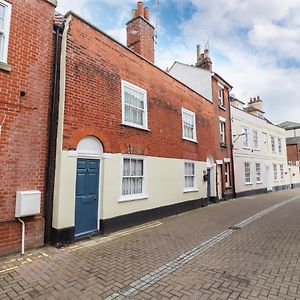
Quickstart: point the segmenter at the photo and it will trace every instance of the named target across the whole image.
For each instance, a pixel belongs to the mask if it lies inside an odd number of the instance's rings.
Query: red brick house
[[[0,255],[20,250],[22,224],[15,217],[16,191],[37,191],[41,193],[41,213],[35,216],[23,218],[26,226],[26,247],[36,247],[44,244],[44,221],[46,166],[47,162],[48,116],[48,109],[51,98],[53,47],[53,18],[56,1],[52,0],[0,0],[0,167]]]
[[[139,1],[137,10],[133,11],[132,18],[127,24],[128,47],[121,44],[97,28],[74,13],[67,13],[61,44],[59,111],[58,122],[52,230],[52,240],[55,245],[64,244],[82,236],[100,232],[107,232],[172,214],[207,205],[208,199],[217,199],[216,176],[217,165],[224,167],[227,162],[227,194],[224,185],[220,198],[231,193],[232,167],[228,94],[229,85],[218,75],[214,74],[212,86],[213,101],[208,99],[189,86],[154,65],[154,29],[149,20],[149,10]],[[219,87],[222,87],[222,101],[220,109],[216,100]]]
[[[229,101],[229,93],[232,88],[233,87],[219,75],[212,70],[212,62],[210,58],[208,49],[205,49],[203,54],[201,52],[199,44],[197,47],[197,63],[193,66],[177,62],[176,61],[168,71],[168,73],[176,78],[207,99],[212,105],[214,121],[218,123],[219,127],[219,136],[210,141],[212,147],[216,149],[215,154],[212,158],[216,165],[216,182],[217,197],[219,200],[232,198],[234,194],[234,184],[232,178],[233,174],[232,169],[233,164],[231,144],[232,144],[230,104]]]

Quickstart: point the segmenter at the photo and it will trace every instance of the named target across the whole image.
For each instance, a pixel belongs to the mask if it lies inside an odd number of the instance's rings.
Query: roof
[[[286,138],[286,141],[287,145],[291,145],[298,144],[300,145],[300,137],[293,137],[289,138]]]
[[[47,2],[55,6],[56,8],[57,4],[57,0],[44,0]]]
[[[286,130],[297,129],[299,128],[300,130],[300,123],[290,121],[287,121],[283,122],[277,125],[280,127]]]
[[[112,41],[133,54],[160,71],[161,72],[174,80],[179,83],[186,88],[195,93],[199,96],[203,99],[203,100],[211,102],[202,95],[181,81],[174,77],[166,71],[162,70],[161,68],[138,53],[134,51],[108,34],[99,28],[95,25],[76,13],[72,11],[68,11],[64,16],[66,18],[72,16],[76,18],[82,22],[88,25],[99,33],[103,35]],[[51,1],[56,1],[54,0],[48,0]],[[44,1],[49,1],[47,0],[46,0]]]
[[[226,81],[218,74],[214,72],[212,73],[214,77],[215,76],[220,80],[218,81],[222,81],[222,83],[226,85],[231,89],[234,87]]]

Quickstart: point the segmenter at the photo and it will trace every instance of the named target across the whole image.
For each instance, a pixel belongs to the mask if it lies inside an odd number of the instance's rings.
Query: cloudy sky
[[[163,69],[170,67],[175,60],[191,64],[195,63],[196,57],[196,44],[204,46],[209,41],[210,54],[213,60],[213,69],[234,86],[232,93],[245,102],[251,97],[259,95],[264,101],[264,108],[269,119],[276,123],[288,120],[300,122],[300,0],[189,0],[159,0],[159,10],[158,43],[156,47],[156,64]],[[131,9],[136,7],[137,0],[58,0],[58,11],[64,13],[69,10],[74,11],[121,42],[126,44],[126,36],[125,23],[130,19]],[[156,25],[155,8],[155,0],[148,0],[143,3],[151,8],[151,22]]]

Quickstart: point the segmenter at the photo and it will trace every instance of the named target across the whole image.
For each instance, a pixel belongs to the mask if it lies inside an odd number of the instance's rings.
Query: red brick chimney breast
[[[132,13],[132,18],[127,24],[127,47],[139,54],[149,61],[154,63],[154,26],[150,24],[150,11],[148,7],[143,8],[143,2],[139,1],[137,4],[137,14]]]

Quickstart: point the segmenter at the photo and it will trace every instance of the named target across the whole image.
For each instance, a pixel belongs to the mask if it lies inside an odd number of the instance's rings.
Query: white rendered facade
[[[287,157],[285,135],[284,130],[270,123],[266,120],[253,115],[231,105],[232,119],[233,151],[235,178],[235,186],[237,195],[239,196],[261,192],[284,189],[289,188],[292,180],[289,173],[289,169],[287,163]]]

